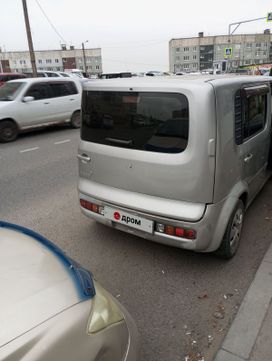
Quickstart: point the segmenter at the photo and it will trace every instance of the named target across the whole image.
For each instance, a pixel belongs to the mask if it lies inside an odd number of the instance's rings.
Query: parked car
[[[20,226],[0,221],[0,286],[1,290],[0,305],[0,361],[8,360],[19,361],[26,359],[30,361],[76,361],[137,361],[138,337],[136,326],[126,309],[97,282],[90,271],[81,266],[50,241],[39,234]]]
[[[59,72],[47,71],[37,71],[37,77],[60,77],[61,75],[57,73]],[[29,78],[33,78],[34,76],[32,72],[24,72],[25,76]]]
[[[74,128],[80,128],[80,120],[81,88],[78,82],[71,79],[61,78],[29,78],[27,79],[21,79],[8,82],[0,88],[0,142],[9,142],[15,140],[17,136],[20,132],[27,131],[40,127],[44,127],[52,125],[68,123]]]
[[[200,252],[216,252],[223,257],[230,258],[236,253],[240,240],[245,211],[272,172],[268,167],[271,144],[271,94],[269,78],[249,76],[184,75],[180,77],[174,77],[117,79],[113,82],[105,81],[84,84],[82,103],[82,125],[78,156],[79,160],[79,199],[82,212],[87,216],[106,225],[161,243]],[[103,126],[103,115],[111,118],[111,128]]]
[[[12,80],[26,78],[26,75],[19,73],[0,73],[0,86],[1,86],[6,82]]]

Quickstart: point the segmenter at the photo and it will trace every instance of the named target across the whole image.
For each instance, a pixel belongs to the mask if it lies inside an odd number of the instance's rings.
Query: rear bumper
[[[97,221],[106,225],[149,240],[167,245],[195,251],[202,252],[208,252],[216,250],[221,242],[222,236],[218,237],[218,232],[215,240],[215,229],[218,228],[218,221],[224,202],[204,206],[205,211],[201,219],[194,222],[190,222],[186,220],[180,220],[175,217],[171,218],[140,211],[126,207],[121,207],[120,205],[114,204],[92,197],[81,192],[79,192],[79,198],[103,206],[108,206],[116,208],[116,210],[127,212],[136,216],[144,218],[159,223],[167,224],[179,227],[193,229],[196,231],[196,239],[187,239],[168,235],[160,233],[154,230],[152,233],[145,232],[110,220],[99,214],[90,211],[82,207],[81,210],[85,215]],[[223,230],[219,233],[223,234]]]

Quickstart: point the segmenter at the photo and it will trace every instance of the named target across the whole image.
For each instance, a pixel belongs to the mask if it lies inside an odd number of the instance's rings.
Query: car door
[[[80,109],[79,96],[78,89],[73,81],[59,81],[55,80],[50,82],[49,82],[52,94],[51,105],[52,109],[54,109],[55,120],[64,121],[70,119],[74,111]]]
[[[37,82],[30,85],[23,95],[21,101],[19,105],[18,112],[20,120],[21,127],[26,129],[40,125],[46,124],[51,117],[52,119],[53,112],[50,105],[51,103],[51,90],[46,82]],[[23,100],[27,97],[33,97],[33,100]]]
[[[243,88],[242,92],[243,96],[243,146],[244,176],[249,188],[249,198],[254,197],[260,189],[265,179],[268,162],[268,156],[270,144],[271,123],[270,122],[270,98],[268,85],[262,84],[263,85],[252,86]]]

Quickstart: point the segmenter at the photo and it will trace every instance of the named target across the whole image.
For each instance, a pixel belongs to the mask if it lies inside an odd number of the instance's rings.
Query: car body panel
[[[0,361],[57,361],[61,360],[72,361],[138,361],[138,335],[136,325],[125,308],[95,281],[89,271],[81,267],[54,244],[42,236],[26,228],[5,222],[0,221],[0,286],[1,290],[0,305]],[[102,296],[106,302],[114,302],[122,317],[115,322],[105,324],[103,328],[90,331],[89,325],[95,312],[96,317],[105,319],[109,309],[98,306]],[[98,310],[106,313],[97,314]]]

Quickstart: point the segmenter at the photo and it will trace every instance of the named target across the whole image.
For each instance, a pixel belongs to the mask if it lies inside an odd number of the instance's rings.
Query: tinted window
[[[77,94],[78,92],[76,87],[74,83],[72,82],[53,82],[55,83],[50,83],[50,87],[51,87],[53,93],[53,97],[58,97],[67,96],[73,94]]]
[[[34,100],[38,100],[50,98],[51,96],[50,88],[49,87],[47,83],[38,83],[31,86],[26,93],[25,96],[30,96],[34,97]]]
[[[178,153],[184,151],[187,145],[188,139],[189,117],[188,100],[184,95],[172,93],[132,92],[104,92],[86,91],[83,92],[81,137],[83,140],[120,147],[126,147],[134,149],[167,153]]]
[[[253,94],[251,95],[247,94],[247,96],[240,91],[238,91],[235,96],[235,136],[236,144],[242,144],[244,140],[248,139],[264,129],[266,121],[267,95],[265,94]],[[247,88],[248,90],[251,88]]]
[[[247,101],[246,112],[246,120],[244,130],[244,138],[248,138],[254,135],[263,129],[265,125],[266,117],[266,95],[254,95],[249,97]]]

